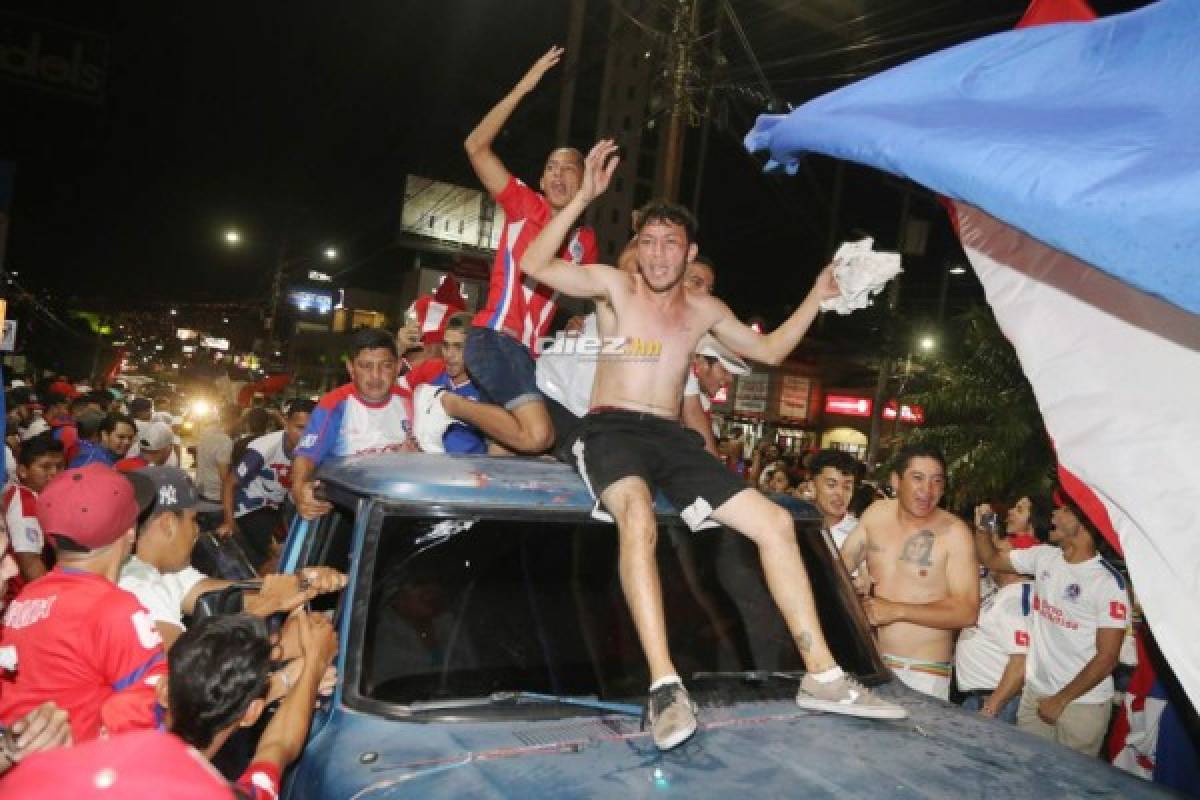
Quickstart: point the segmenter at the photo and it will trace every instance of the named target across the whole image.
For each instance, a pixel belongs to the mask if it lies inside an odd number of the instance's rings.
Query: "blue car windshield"
[[[616,699],[641,697],[649,677],[618,577],[616,531],[608,525],[511,519],[428,519],[388,516],[375,540],[370,566],[369,601],[362,644],[357,692],[371,700],[402,706],[515,691]],[[684,678],[700,672],[803,670],[803,663],[765,586],[756,548],[744,537],[722,530],[693,533],[679,525],[663,524],[658,531],[657,556],[672,655]],[[823,626],[838,659],[861,674],[874,670],[873,649],[865,640],[865,627],[845,607],[856,600],[833,564],[829,544],[815,526],[799,527],[799,536],[818,594]]]

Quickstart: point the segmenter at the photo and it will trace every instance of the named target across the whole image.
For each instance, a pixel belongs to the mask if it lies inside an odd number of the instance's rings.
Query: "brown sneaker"
[[[650,691],[647,701],[644,721],[648,721],[651,727],[653,740],[657,748],[664,751],[677,747],[693,735],[697,727],[696,709],[682,683],[671,682]]]
[[[803,678],[796,699],[797,704],[804,709],[876,719],[903,719],[908,717],[908,712],[900,706],[880,699],[851,675],[846,674],[836,680],[826,683],[819,682],[810,673]]]

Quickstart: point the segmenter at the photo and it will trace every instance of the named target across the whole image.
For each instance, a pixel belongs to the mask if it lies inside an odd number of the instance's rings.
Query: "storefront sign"
[[[863,417],[870,417],[873,404],[872,400],[866,397],[830,394],[826,396],[824,409],[826,414],[838,414],[846,416]]]
[[[869,397],[831,394],[826,396],[824,409],[826,414],[834,414],[855,417],[870,417],[874,403]],[[906,404],[899,406],[899,420],[906,423],[920,425],[925,421],[923,409],[919,406]],[[884,420],[895,420],[897,416],[897,400],[891,400],[885,405],[882,415]]]
[[[914,405],[912,406],[906,404],[900,406],[900,421],[912,424],[919,425],[923,424],[925,420],[922,408]],[[886,420],[895,420],[897,416],[897,402],[894,400],[888,402],[883,412],[883,418]]]
[[[782,418],[801,420],[807,420],[809,416],[809,404],[811,388],[811,380],[807,377],[795,375],[784,375],[782,378],[778,414]]]
[[[762,415],[766,413],[769,375],[765,373],[752,373],[738,377],[737,381],[734,400],[734,413],[742,413],[758,415]]]

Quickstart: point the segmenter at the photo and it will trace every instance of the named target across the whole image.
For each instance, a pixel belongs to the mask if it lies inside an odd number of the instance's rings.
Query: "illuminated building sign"
[[[923,409],[918,406],[910,406],[906,404],[900,406],[900,420],[907,423],[919,425],[924,423],[924,418]],[[897,415],[896,400],[891,400],[885,407],[883,413],[883,418],[887,420],[895,420]]]
[[[201,339],[200,345],[204,347],[225,351],[229,349],[230,345],[228,338],[206,337]]]
[[[873,404],[871,399],[863,397],[830,394],[825,397],[825,413],[859,417],[870,417]]]
[[[331,313],[334,303],[332,292],[327,292],[298,289],[288,290],[288,301],[296,310],[304,313],[325,315]]]
[[[824,409],[825,413],[856,417],[871,417],[873,402],[869,397],[831,394],[826,396]],[[917,405],[899,405],[899,420],[910,424],[921,425],[925,420],[923,409]],[[897,403],[894,399],[885,404],[882,416],[886,420],[895,420],[897,416]]]

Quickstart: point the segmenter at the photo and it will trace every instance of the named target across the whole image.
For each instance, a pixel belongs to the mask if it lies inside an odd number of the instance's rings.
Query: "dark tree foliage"
[[[990,309],[979,305],[946,323],[944,354],[911,380],[904,395],[904,402],[921,406],[925,411],[926,425],[912,429],[905,440],[935,444],[945,453],[948,465],[947,506],[956,509],[973,500],[992,499],[1013,502],[1023,494],[1047,491],[1052,484],[1055,458],[1031,385],[1026,378],[1013,348],[1000,330]]]

